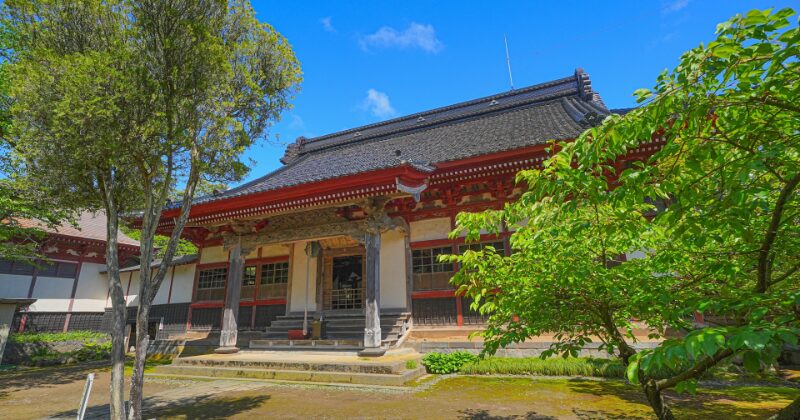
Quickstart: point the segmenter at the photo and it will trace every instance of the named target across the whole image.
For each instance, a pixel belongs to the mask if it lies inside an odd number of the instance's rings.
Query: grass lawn
[[[159,408],[145,411],[148,417],[167,418],[349,418],[353,417],[392,418],[554,419],[567,418],[651,418],[650,411],[637,388],[618,380],[558,379],[528,377],[452,376],[412,391],[349,389],[333,387],[261,383],[245,388],[240,381],[147,381],[145,392],[149,400],[167,402]],[[77,407],[86,373],[93,371],[98,373],[90,404],[97,407],[107,403],[109,373],[106,367],[71,366],[67,367],[35,369],[0,373],[0,412],[3,418],[22,419],[69,415]],[[679,418],[713,419],[764,418],[799,395],[800,389],[775,386],[736,386],[720,388],[701,388],[695,397],[679,397],[673,394],[668,395]]]

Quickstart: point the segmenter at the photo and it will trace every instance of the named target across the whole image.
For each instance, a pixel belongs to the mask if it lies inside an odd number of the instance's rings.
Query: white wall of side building
[[[382,309],[406,308],[406,289],[407,282],[406,275],[406,261],[405,234],[398,230],[392,230],[381,234],[380,263],[380,305]]]
[[[83,262],[80,266],[78,282],[71,312],[104,312],[108,287],[106,277],[100,273],[105,270],[105,264]],[[31,295],[31,297],[38,300],[27,309],[31,312],[68,312],[72,295],[72,290],[75,278],[37,276]],[[0,274],[0,297],[9,298],[27,298],[33,279],[33,275],[22,275]]]
[[[37,277],[31,297],[38,300],[30,306],[30,311],[41,312],[67,312],[69,308],[70,297],[74,281],[72,278]]]
[[[192,299],[196,267],[196,264],[188,264],[174,267],[174,277],[173,274],[173,267],[169,269],[153,301],[152,305],[159,305],[171,303],[190,303]],[[120,275],[123,291],[128,292],[127,299],[127,306],[131,307],[137,306],[139,302],[138,298],[139,290],[140,270],[122,272]],[[110,309],[111,303],[110,298],[105,301],[105,307]],[[153,275],[157,273],[157,268],[153,268]],[[172,282],[172,289],[170,293],[170,285]],[[107,277],[103,275],[104,282]]]
[[[72,312],[103,312],[105,307],[105,302],[108,292],[108,283],[106,277],[99,273],[106,270],[106,264],[86,263],[82,263]]]

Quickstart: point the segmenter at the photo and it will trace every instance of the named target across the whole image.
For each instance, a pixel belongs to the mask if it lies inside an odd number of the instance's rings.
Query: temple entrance
[[[323,274],[323,310],[345,310],[362,309],[364,305],[364,290],[365,282],[364,275],[365,271],[364,267],[365,259],[362,250],[352,251],[343,256],[343,252],[323,252],[324,269]]]

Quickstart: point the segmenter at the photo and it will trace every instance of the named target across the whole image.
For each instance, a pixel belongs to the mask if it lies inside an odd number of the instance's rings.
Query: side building
[[[73,330],[104,330],[104,316],[108,294],[107,278],[102,274],[106,269],[105,253],[106,245],[106,219],[104,214],[85,212],[79,215],[76,225],[64,224],[55,228],[43,228],[47,233],[40,250],[46,259],[35,262],[0,260],[0,298],[21,299],[37,299],[31,306],[20,308],[14,318],[11,331],[40,331],[55,332]],[[139,243],[120,232],[118,242],[120,261],[124,261],[138,253]]]

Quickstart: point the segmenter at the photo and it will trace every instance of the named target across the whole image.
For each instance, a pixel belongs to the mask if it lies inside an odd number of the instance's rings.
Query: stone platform
[[[150,376],[159,377],[188,378],[231,378],[298,382],[401,386],[423,375],[425,371],[420,361],[422,355],[410,349],[399,349],[388,352],[385,356],[373,358],[358,357],[356,352],[330,351],[262,351],[244,350],[234,354],[213,354],[178,358],[170,365],[159,366]]]

